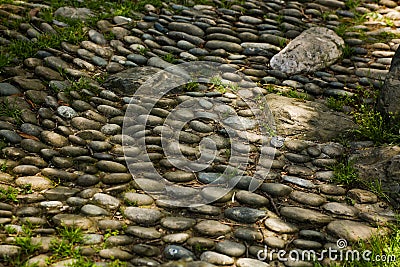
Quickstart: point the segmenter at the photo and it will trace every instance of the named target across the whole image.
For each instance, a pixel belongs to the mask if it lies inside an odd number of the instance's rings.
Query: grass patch
[[[352,161],[344,160],[332,167],[333,173],[334,171],[333,177],[331,181],[336,184],[343,185],[350,188],[357,187],[362,187],[372,192],[377,195],[381,199],[390,202],[390,198],[387,193],[388,193],[386,189],[384,189],[383,185],[381,180],[377,178],[372,180],[363,180],[359,178],[357,170],[354,166],[354,164]]]
[[[332,167],[332,169],[334,173],[333,177],[331,181],[334,183],[347,186],[353,185],[357,184],[359,180],[357,172],[352,162],[344,161],[343,161]]]
[[[11,103],[5,98],[3,102],[0,102],[0,116],[2,116],[9,117],[14,119],[16,124],[20,125],[23,121],[22,120],[22,111],[17,107],[15,103]]]
[[[199,83],[195,81],[190,81],[184,85],[184,90],[188,92],[192,91],[196,91],[199,87]]]
[[[52,240],[50,247],[52,254],[47,260],[49,264],[62,259],[66,258],[70,258],[79,259],[81,256],[79,245],[83,240],[83,234],[81,228],[77,228],[71,227],[64,226],[57,228],[58,234],[61,238],[61,240],[57,239]]]
[[[225,93],[227,92],[227,88],[226,87],[223,83],[220,77],[215,76],[210,79],[211,86],[210,89],[215,89],[219,92],[221,93]]]
[[[352,97],[348,95],[344,96],[332,97],[327,98],[326,104],[329,108],[339,112],[343,111],[344,106],[350,106],[354,105],[355,99]]]
[[[348,9],[352,10],[358,7],[359,6],[361,1],[359,0],[347,0],[345,1],[345,5]]]
[[[376,145],[387,144],[400,143],[400,125],[396,124],[393,125],[388,122],[387,121],[380,112],[376,111],[372,108],[365,105],[361,105],[359,110],[352,113],[358,126],[359,127],[353,131],[358,137],[366,139],[373,141]]]
[[[355,49],[348,44],[346,43],[342,48],[342,52],[341,59],[350,58],[354,55]]]

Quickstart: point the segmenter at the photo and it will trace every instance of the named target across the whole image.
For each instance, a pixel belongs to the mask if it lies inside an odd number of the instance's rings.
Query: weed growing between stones
[[[229,83],[224,83],[221,79],[220,77],[215,76],[210,79],[210,83],[211,85],[210,89],[214,89],[223,94],[224,93],[228,92],[226,91],[231,91],[236,92],[239,90],[239,86],[236,84],[231,82]]]
[[[68,78],[67,79],[67,80],[69,84],[70,85],[65,88],[61,89],[56,87],[50,87],[56,94],[62,92],[69,98],[72,98],[71,94],[74,92],[81,94],[82,100],[88,100],[94,95],[98,95],[100,92],[99,86],[95,83],[86,78],[81,78],[76,80],[72,80]],[[104,78],[105,77],[99,77],[95,80],[102,82],[103,82]]]
[[[331,181],[337,184],[348,186],[355,185],[358,181],[358,177],[356,169],[354,167],[352,162],[344,161],[343,161],[332,167],[332,168],[334,175]]]
[[[344,2],[346,3],[345,4],[347,8],[351,10],[357,8],[360,4],[361,1],[359,0],[348,0]]]
[[[150,51],[149,49],[144,47],[140,47],[138,50],[138,53],[143,56],[147,54],[146,53]]]
[[[400,125],[392,125],[388,122],[385,119],[380,112],[376,111],[365,105],[361,105],[358,112],[354,112],[354,116],[355,120],[359,127],[353,131],[360,137],[368,139],[372,141],[378,145],[385,144],[400,143]]]
[[[355,50],[354,48],[347,44],[345,44],[342,48],[343,53],[342,54],[341,58],[343,59],[347,58],[351,58],[354,54]]]
[[[14,236],[14,244],[20,247],[20,250],[17,256],[13,258],[7,256],[4,260],[10,264],[9,266],[27,266],[27,261],[34,256],[35,256],[41,247],[40,242],[35,242],[33,239],[33,233],[32,229],[36,227],[27,221],[26,224],[22,225],[22,231],[18,233],[17,229],[10,227],[6,227],[5,232],[9,235]],[[33,264],[31,264],[29,266],[38,266]]]
[[[195,91],[199,88],[199,83],[195,81],[191,81],[187,83],[184,86],[184,90],[188,92]]]
[[[267,84],[263,87],[269,92],[267,93],[272,93],[283,96],[287,97],[294,98],[301,100],[313,100],[313,99],[309,94],[302,92],[300,92],[296,90],[289,87],[285,87],[269,84]]]
[[[166,54],[162,57],[165,61],[173,64],[174,63],[177,61],[174,55],[173,55],[169,53],[167,54]]]
[[[329,108],[340,112],[344,111],[344,107],[346,106],[350,106],[354,104],[354,98],[348,95],[344,96],[338,96],[337,98],[330,96],[332,97],[327,98],[326,103],[326,104]]]
[[[14,119],[16,124],[18,125],[22,124],[22,120],[21,115],[22,117],[22,112],[16,105],[16,103],[10,103],[6,97],[1,103],[0,101],[0,116],[10,117]]]
[[[67,258],[79,258],[80,254],[79,243],[82,242],[83,238],[82,230],[79,228],[74,228],[65,226],[58,228],[58,232],[61,236],[61,240],[55,240],[57,239],[52,240],[50,247],[52,254],[50,258],[48,259],[49,263],[54,262],[60,259]]]
[[[0,188],[0,201],[11,202],[18,202],[17,195],[18,197],[18,189],[17,189],[13,187],[9,186],[6,188]]]

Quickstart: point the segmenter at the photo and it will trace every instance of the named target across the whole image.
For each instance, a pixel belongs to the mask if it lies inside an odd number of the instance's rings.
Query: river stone
[[[161,233],[157,230],[155,228],[149,227],[151,228],[146,227],[136,226],[130,226],[124,231],[128,234],[130,234],[140,238],[147,239],[158,239],[161,237]]]
[[[108,211],[102,208],[95,205],[90,204],[86,204],[81,208],[81,212],[86,215],[89,216],[99,216],[106,215],[104,216],[110,215]]]
[[[19,89],[12,85],[8,83],[0,83],[0,96],[8,96],[16,94],[20,94],[22,92]]]
[[[229,52],[235,53],[239,53],[243,51],[243,50],[242,46],[238,44],[225,41],[216,40],[213,40],[209,41],[205,44],[205,48],[212,50],[220,49],[224,49]]]
[[[21,247],[13,245],[6,245],[2,244],[1,246],[0,244],[0,256],[2,259],[6,258],[12,258],[18,256],[21,252]]]
[[[103,86],[109,90],[126,95],[133,95],[140,86],[141,86],[149,79],[162,69],[151,67],[145,66],[147,67],[138,67],[130,68],[121,72],[111,75],[107,79],[103,85]]]
[[[259,207],[266,206],[269,204],[269,200],[266,198],[258,194],[244,190],[241,190],[237,192],[235,196],[240,203],[246,204],[253,207]]]
[[[153,198],[147,195],[138,193],[130,192],[128,192],[124,194],[124,200],[129,203],[133,203],[133,205],[141,206],[144,205],[149,205],[153,204],[154,201]]]
[[[172,230],[179,231],[183,231],[189,229],[196,224],[196,220],[194,219],[182,217],[166,217],[161,220],[161,225],[166,228]]]
[[[59,226],[78,227],[84,230],[86,230],[90,228],[93,224],[91,220],[86,217],[80,215],[70,214],[56,214],[52,219],[55,224]]]
[[[227,234],[231,231],[231,227],[227,225],[221,223],[217,221],[211,220],[204,220],[196,224],[194,228],[197,232],[207,236],[216,237]]]
[[[50,145],[57,147],[63,147],[68,145],[68,143],[69,143],[67,138],[61,135],[54,132],[48,131],[43,131],[41,134],[41,138],[42,138],[44,142]]]
[[[347,220],[336,220],[329,223],[327,227],[327,231],[340,238],[343,238],[349,242],[353,243],[359,240],[365,240],[370,239],[372,235],[377,233],[377,229],[358,222]]]
[[[79,130],[98,130],[100,129],[102,125],[99,122],[82,117],[73,117],[71,121],[71,125]]]
[[[132,175],[128,173],[112,173],[106,175],[102,178],[102,182],[106,184],[115,184],[126,183],[132,180]]]
[[[117,247],[113,247],[115,248],[109,248],[100,250],[99,252],[99,256],[103,258],[116,260],[114,259],[125,260],[123,261],[129,260],[133,258],[133,255],[128,252]]]
[[[111,161],[102,160],[98,162],[97,162],[96,166],[97,168],[106,172],[123,173],[127,171],[127,168],[123,165],[119,163]]]
[[[212,205],[208,205],[207,204],[203,205],[195,205],[190,207],[189,210],[193,212],[209,215],[214,216],[220,215],[221,213],[221,208]]]
[[[268,267],[271,266],[267,263],[256,259],[248,258],[241,258],[236,261],[236,266],[239,267]]]
[[[162,218],[162,214],[160,211],[153,209],[147,208],[131,207],[127,207],[124,211],[125,216],[129,219],[136,223],[146,225],[150,225],[154,224]]]
[[[326,67],[333,64],[342,54],[342,46],[344,46],[344,41],[332,30],[322,27],[312,27],[301,34],[292,41],[280,52],[271,59],[270,64],[272,68],[283,72],[289,75],[304,72],[312,72]]]
[[[264,223],[267,228],[271,230],[282,234],[287,233],[295,233],[299,231],[299,230],[294,224],[288,223],[279,218],[267,218]]]
[[[274,116],[278,135],[285,136],[290,136],[294,139],[298,139],[323,142],[329,141],[338,137],[346,131],[357,128],[356,126],[350,117],[342,113],[335,112],[331,110],[325,105],[315,102],[290,98],[273,94],[268,94],[266,97],[269,108]]]
[[[241,227],[237,229],[236,229],[234,233],[234,236],[239,239],[251,242],[259,242],[263,240],[263,236],[260,232],[259,229],[253,228],[247,228]]]
[[[330,195],[344,195],[346,193],[346,189],[342,187],[335,185],[328,184],[324,184],[319,186],[319,189],[322,193]]]
[[[169,30],[174,31],[188,33],[188,34],[201,37],[204,36],[204,32],[202,29],[195,25],[187,23],[179,22],[172,22],[168,24],[168,26]]]
[[[162,183],[158,181],[152,179],[142,178],[137,178],[133,180],[136,184],[135,188],[145,190],[143,191],[150,192],[161,192],[165,190],[165,185]]]
[[[259,220],[266,216],[266,212],[256,209],[254,209],[246,207],[233,207],[235,208],[230,208],[226,209],[224,213],[226,217],[232,220],[242,223],[254,223]]]
[[[0,136],[10,142],[14,144],[20,143],[22,139],[16,132],[9,130],[0,130]]]
[[[117,209],[120,205],[120,200],[119,200],[116,198],[107,194],[101,193],[97,193],[93,196],[92,200],[96,203],[109,209],[113,210]]]
[[[164,178],[172,182],[189,182],[195,179],[195,177],[194,173],[177,170],[177,171],[166,172],[164,175]]]
[[[186,233],[176,233],[174,234],[170,234],[163,236],[162,240],[166,243],[172,243],[181,244],[186,242],[190,237],[190,235]]]
[[[261,190],[269,194],[274,197],[284,197],[290,194],[293,190],[291,187],[283,184],[277,183],[263,183],[261,186]]]
[[[33,175],[37,174],[40,170],[38,167],[30,165],[21,165],[14,167],[13,172],[20,175],[25,175],[30,176],[28,175]]]
[[[211,264],[222,265],[231,265],[234,263],[234,259],[230,257],[216,252],[210,251],[205,251],[207,252],[203,252],[200,257],[200,260],[211,263]]]
[[[206,200],[212,202],[226,202],[230,200],[232,196],[233,192],[229,189],[228,188],[216,187],[206,187],[202,189],[200,195]]]
[[[44,177],[38,176],[24,176],[16,179],[15,182],[16,185],[22,187],[22,188],[29,184],[31,185],[31,189],[39,191],[51,188],[53,185],[53,183],[48,179]]]
[[[312,206],[319,206],[323,204],[326,200],[326,198],[321,196],[317,194],[312,193],[308,193],[299,191],[294,191],[290,194],[290,198],[300,203]]]
[[[175,245],[169,245],[165,247],[164,252],[165,257],[170,260],[178,260],[184,258],[194,259],[195,257],[195,255],[190,251],[183,247]]]
[[[333,220],[330,216],[324,214],[317,211],[307,209],[298,207],[282,207],[280,210],[281,215],[290,220],[300,222],[315,224],[327,224]]]
[[[299,178],[294,176],[290,176],[284,175],[282,177],[283,181],[285,181],[299,186],[307,188],[311,188],[311,189],[316,187],[312,181],[305,179]]]
[[[246,247],[242,244],[241,243],[233,242],[229,240],[225,240],[218,243],[217,244],[215,248],[217,249],[215,250],[226,255],[234,257],[238,257],[242,256],[245,252],[246,251]]]
[[[66,106],[61,106],[57,108],[57,113],[61,116],[67,119],[70,119],[75,117],[79,115],[77,113],[73,108]]]
[[[161,255],[160,250],[158,247],[145,244],[136,244],[132,246],[132,251],[137,254],[140,255],[148,257]],[[144,262],[143,261],[143,266],[152,266],[152,264],[150,262],[151,261],[155,262],[156,266],[159,263],[149,259],[146,260],[150,261],[146,263]],[[135,264],[132,260],[131,262],[136,266],[141,266],[142,264]]]
[[[309,240],[299,239],[297,239],[293,241],[293,243],[297,248],[304,249],[314,249],[316,250],[321,248],[322,246],[322,244],[318,242]]]
[[[350,216],[352,217],[357,216],[359,212],[358,209],[352,206],[348,205],[344,203],[332,202],[330,202],[323,205],[322,208],[327,211],[330,212],[335,215]]]

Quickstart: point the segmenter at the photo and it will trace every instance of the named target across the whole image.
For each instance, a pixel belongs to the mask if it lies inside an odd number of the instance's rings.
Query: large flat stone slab
[[[358,222],[347,220],[335,220],[328,224],[327,230],[334,235],[340,238],[346,239],[349,242],[356,242],[359,240],[365,240],[370,239],[372,235],[377,233],[377,229]]]
[[[281,96],[273,94],[266,95],[266,97],[269,107],[275,119],[277,132],[278,135],[287,136],[299,139],[326,142],[331,140],[351,129],[355,129],[356,126],[350,117],[342,113],[333,111],[324,105],[319,103],[291,98]]]
[[[103,85],[106,88],[112,91],[126,95],[133,95],[139,87],[143,85],[146,81],[152,77],[162,69],[152,67],[145,67],[137,67],[131,68],[109,76]]]
[[[365,149],[360,149],[355,151],[350,158],[354,163],[354,167],[357,169],[359,178],[365,181],[370,182],[380,181],[384,190],[390,197],[394,206],[398,208],[400,206],[399,202],[400,198],[400,146],[385,146],[383,147],[373,147]]]

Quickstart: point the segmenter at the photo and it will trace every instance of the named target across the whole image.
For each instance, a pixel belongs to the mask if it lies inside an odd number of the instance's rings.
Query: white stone
[[[271,59],[270,64],[272,68],[283,72],[290,75],[303,72],[311,72],[332,65],[342,54],[342,46],[344,46],[344,41],[332,30],[322,27],[314,27],[305,31],[288,44],[285,48]]]

